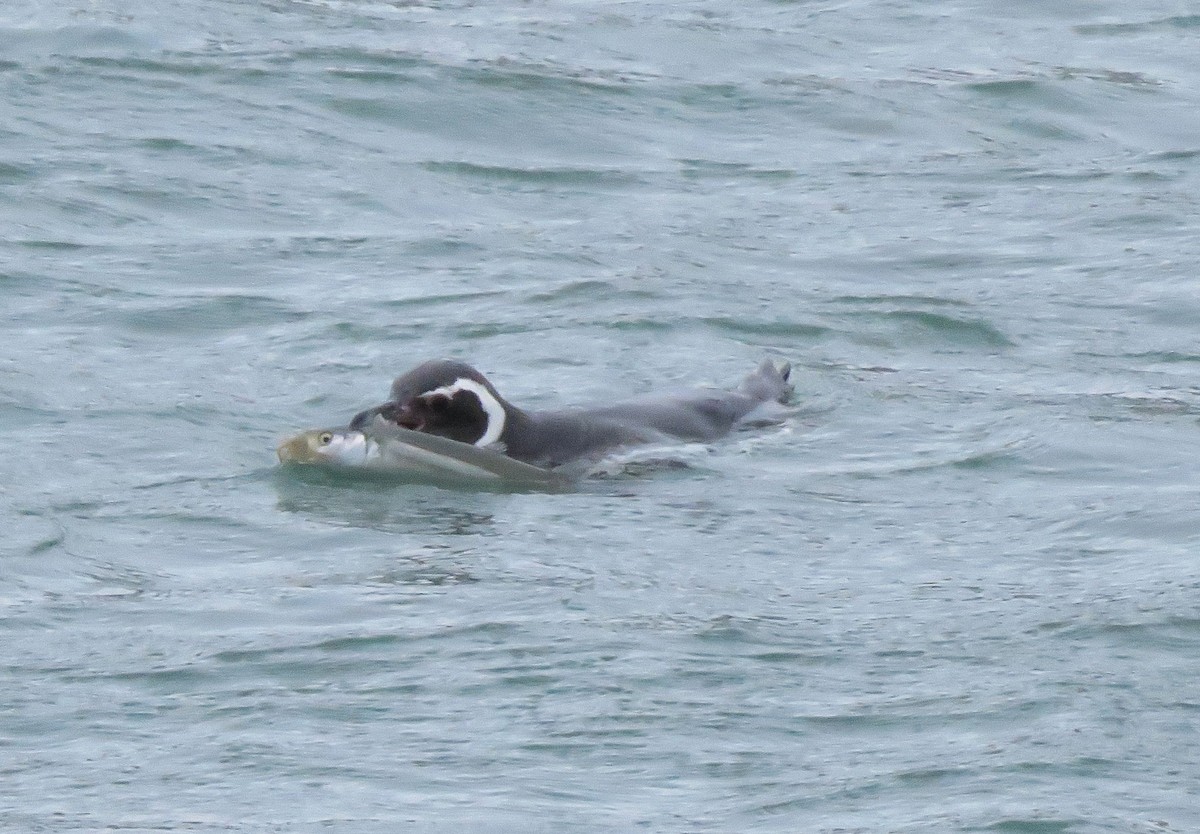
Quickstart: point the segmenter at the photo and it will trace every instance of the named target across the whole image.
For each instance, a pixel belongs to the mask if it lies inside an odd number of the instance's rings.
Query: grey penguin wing
[[[794,388],[788,381],[792,369],[787,362],[778,368],[771,360],[766,360],[743,380],[736,390],[702,389],[671,395],[652,395],[602,406],[588,412],[594,416],[629,426],[658,432],[677,439],[706,442],[722,437],[741,421],[765,403],[786,403]]]
[[[537,466],[553,467],[582,458],[593,456],[622,446],[651,442],[659,438],[658,434],[647,426],[588,410],[568,410],[530,414],[526,432],[505,437],[507,455]]]
[[[758,404],[756,400],[740,394],[698,392],[690,395],[652,398],[617,403],[597,409],[595,414],[618,423],[660,433],[674,439],[706,442],[717,439],[729,432],[735,423]]]
[[[785,405],[790,399],[795,387],[789,382],[792,364],[786,362],[777,367],[771,360],[764,360],[755,371],[747,375],[738,388],[739,392],[763,402],[773,401]]]

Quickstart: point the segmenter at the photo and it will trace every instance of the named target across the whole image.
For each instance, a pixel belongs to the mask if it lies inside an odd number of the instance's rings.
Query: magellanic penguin
[[[519,461],[542,467],[551,468],[630,445],[673,441],[710,442],[728,433],[733,427],[765,403],[787,403],[793,389],[789,383],[790,363],[778,367],[768,359],[732,391],[698,390],[678,395],[654,395],[593,407],[534,412],[521,409],[505,400],[484,376],[466,363],[452,360],[430,360],[395,379],[389,401],[355,415],[349,427],[358,431],[369,427],[378,416],[401,427],[499,451]]]

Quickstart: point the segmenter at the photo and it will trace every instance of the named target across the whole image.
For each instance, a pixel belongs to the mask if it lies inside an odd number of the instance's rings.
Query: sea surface
[[[1162,834],[1200,829],[1200,6],[1189,0],[1063,2],[434,0],[8,0],[0,13],[0,829],[13,832],[950,832]],[[782,424],[611,466],[567,493],[493,491],[280,472],[274,444],[297,429],[338,424],[385,397],[391,377],[429,357],[471,361],[513,402],[537,409],[698,385],[731,386],[764,358],[793,363],[797,408]]]

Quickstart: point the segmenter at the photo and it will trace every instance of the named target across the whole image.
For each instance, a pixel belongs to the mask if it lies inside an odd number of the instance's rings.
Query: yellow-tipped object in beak
[[[453,478],[465,478],[473,481],[552,489],[564,488],[569,481],[564,476],[511,458],[495,450],[483,448],[397,426],[377,417],[366,431],[347,429],[317,429],[302,432],[281,442],[276,451],[281,464],[292,464],[361,467],[379,471]]]
[[[325,429],[317,429],[303,432],[285,440],[277,448],[277,455],[281,463],[362,465],[378,453],[377,445],[365,437],[362,432]]]

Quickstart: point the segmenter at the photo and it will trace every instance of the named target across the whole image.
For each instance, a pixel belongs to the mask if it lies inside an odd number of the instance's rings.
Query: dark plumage
[[[678,395],[653,395],[595,407],[535,412],[527,412],[506,401],[483,375],[467,364],[452,360],[431,360],[394,380],[389,401],[355,415],[349,426],[353,429],[366,429],[377,415],[402,427],[480,446],[495,446],[514,459],[540,466],[552,467],[621,446],[668,440],[709,442],[726,434],[741,420],[765,402],[786,403],[792,392],[789,366],[765,361],[733,391],[699,390]]]

